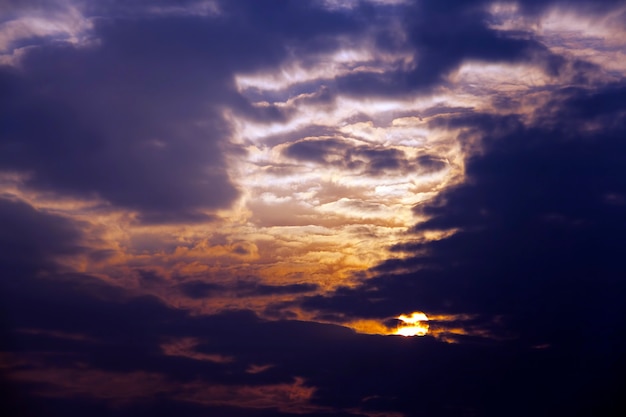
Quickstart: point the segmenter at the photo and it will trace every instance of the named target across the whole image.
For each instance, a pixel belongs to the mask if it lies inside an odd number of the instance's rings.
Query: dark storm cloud
[[[49,0],[0,0],[0,11],[3,15],[2,21],[7,21],[17,16],[26,11],[43,11],[48,12],[63,11],[65,5],[61,1]]]
[[[200,281],[189,281],[179,285],[179,289],[185,296],[196,299],[201,299],[209,297],[217,297],[227,292],[236,292],[238,296],[245,297],[265,296],[289,294],[299,294],[312,292],[320,288],[318,285],[310,283],[279,285],[269,285],[251,281],[240,281],[236,282],[232,285],[223,285]]]
[[[136,271],[139,278],[139,282],[142,287],[150,288],[151,287],[161,285],[166,283],[166,279],[154,271],[145,269],[139,269]]]
[[[338,397],[333,393],[349,376],[350,364],[376,353],[392,351],[410,353],[397,342],[376,338],[370,338],[336,326],[301,322],[264,322],[249,312],[228,312],[208,317],[191,316],[187,312],[169,308],[150,297],[117,299],[87,294],[70,281],[50,282],[40,281],[34,291],[13,291],[4,306],[16,329],[28,329],[10,334],[10,338],[3,338],[5,350],[31,359],[26,363],[4,363],[11,375],[31,371],[45,372],[49,366],[57,374],[55,382],[47,382],[49,390],[56,384],[63,385],[61,369],[73,369],[84,374],[82,385],[89,388],[89,371],[111,372],[130,375],[137,372],[162,375],[177,386],[203,381],[208,388],[217,384],[235,387],[244,383],[250,387],[289,382],[296,376],[305,377],[310,384],[321,388],[321,396],[314,400],[326,406],[360,406],[361,399],[376,391],[378,371],[391,365],[381,362],[373,369],[363,370],[365,377],[374,385],[357,388]],[[94,408],[102,408],[103,416],[145,407],[151,410],[165,400],[173,410],[183,410],[193,406],[176,400],[177,388],[168,395],[141,398],[138,404],[120,402],[103,397],[75,394],[71,400],[63,395],[56,399],[41,398],[23,405],[24,410],[56,412],[68,408],[68,416],[78,415]],[[165,355],[161,347],[164,342],[192,336],[200,342],[192,349],[199,354],[220,354],[235,358],[234,362],[217,363],[195,359],[191,357]],[[19,379],[14,381],[18,393],[26,395],[46,388],[46,384],[25,381],[18,384]],[[221,415],[257,415],[260,411],[236,407]],[[246,372],[254,364],[271,364],[270,369],[257,373]],[[84,285],[107,289],[88,276],[81,276]],[[338,376],[343,375],[343,382],[326,378],[330,371]],[[290,415],[273,409],[271,415]],[[399,367],[401,358],[397,358],[392,368]],[[111,288],[97,294],[117,292]],[[205,412],[210,412],[214,407],[204,406]]]
[[[252,282],[244,282],[238,284],[236,287],[237,291],[241,291],[242,295],[257,296],[279,295],[284,294],[298,294],[316,291],[320,287],[316,284],[308,283],[281,285],[272,285],[260,284]]]
[[[533,34],[516,31],[503,31],[489,27],[493,20],[486,7],[494,2],[483,0],[450,0],[446,1],[416,1],[407,6],[402,23],[408,33],[406,42],[390,42],[381,37],[381,45],[386,49],[411,52],[415,59],[415,66],[399,66],[393,70],[382,72],[356,72],[337,78],[335,85],[342,93],[360,96],[400,96],[428,91],[447,82],[445,77],[467,60],[504,63],[534,63],[551,76],[557,75],[565,69],[566,59],[548,50]],[[520,7],[520,14],[533,17],[552,7],[563,6],[590,15],[605,13],[620,5],[619,1],[596,2],[587,0],[575,1],[531,1],[516,2]]]
[[[201,281],[190,281],[180,285],[179,288],[182,293],[188,297],[192,298],[196,298],[200,299],[205,298],[217,292],[222,292],[220,291],[224,289],[220,285],[216,284],[208,283]]]
[[[192,316],[186,312],[169,308],[151,298],[137,298],[124,301],[109,301],[88,296],[67,285],[46,286],[40,291],[17,294],[4,306],[14,317],[18,328],[51,330],[47,332],[17,332],[11,337],[23,357],[32,358],[28,363],[8,364],[10,375],[32,375],[27,371],[56,371],[56,379],[37,383],[36,379],[15,381],[16,392],[21,395],[53,389],[55,385],[73,387],[60,370],[74,369],[80,376],[83,389],[69,398],[63,395],[35,398],[21,404],[26,412],[70,415],[95,415],[186,415],[200,411],[199,405],[176,396],[189,384],[206,384],[205,399],[211,401],[211,386],[247,387],[249,394],[256,387],[291,382],[295,375],[304,378],[307,385],[317,388],[311,404],[321,408],[319,414],[312,409],[297,415],[316,416],[330,411],[332,415],[361,416],[372,412],[443,416],[457,413],[496,416],[508,409],[510,415],[522,416],[532,412],[546,416],[558,411],[574,411],[578,409],[610,410],[612,398],[599,408],[590,400],[606,385],[594,386],[597,380],[581,383],[575,376],[582,371],[593,378],[606,376],[605,363],[592,357],[580,362],[555,354],[550,349],[530,350],[514,344],[504,346],[492,344],[447,345],[428,339],[360,335],[339,326],[297,321],[264,322],[248,311],[227,312],[214,316]],[[159,375],[168,383],[158,395],[139,396],[136,401],[118,401],[98,395],[98,384],[91,390],[89,376],[106,371],[108,376],[125,375],[131,382],[136,375]],[[234,358],[231,362],[218,363],[181,356],[166,355],[161,348],[164,342],[189,337],[199,342],[192,348],[197,354],[224,355]],[[275,409],[253,409],[235,405],[224,408],[210,404],[202,406],[202,412],[220,416],[294,415]],[[272,365],[259,372],[247,372],[254,365]],[[129,387],[128,393],[141,392],[140,387]],[[536,378],[539,369],[544,378]]]
[[[295,43],[309,53],[337,47],[329,35],[356,29],[355,23],[345,15],[331,13],[301,2],[280,2],[261,7],[255,2],[228,2],[223,5],[223,16],[155,16],[150,19],[119,19],[103,17],[96,20],[91,35],[95,44],[81,47],[49,42],[27,50],[18,68],[0,67],[0,169],[33,173],[27,184],[31,187],[84,197],[100,197],[117,206],[137,210],[144,222],[180,222],[212,220],[206,211],[228,207],[240,193],[229,178],[224,155],[228,152],[230,128],[220,115],[226,107],[259,121],[277,121],[286,117],[275,108],[255,108],[235,91],[233,77],[236,71],[247,72],[278,65],[287,55],[287,43]],[[112,14],[116,4],[107,4]]]
[[[65,255],[74,255],[84,251],[80,243],[82,236],[79,225],[65,218],[55,215],[41,212],[24,202],[4,199],[0,198],[0,253],[0,265],[2,269],[2,285],[11,280],[19,280],[21,275],[25,273],[31,273],[45,269],[55,268],[55,257]]]
[[[98,195],[117,205],[138,210],[149,219],[162,220],[176,212],[183,217],[198,217],[197,209],[226,207],[238,194],[227,176],[220,146],[227,132],[225,125],[208,106],[210,94],[227,95],[223,88],[211,83],[211,75],[187,73],[184,78],[180,72],[181,56],[169,56],[161,44],[161,56],[150,44],[159,40],[149,38],[160,29],[145,27],[140,39],[132,39],[138,32],[114,39],[114,33],[107,37],[105,46],[97,49],[78,49],[67,47],[37,50],[29,54],[25,62],[26,74],[11,74],[6,69],[0,76],[5,87],[1,105],[3,109],[1,166],[5,169],[36,172],[28,184],[34,187],[83,196]],[[195,87],[205,76],[209,86],[204,89]],[[147,50],[144,56],[133,51],[133,46]]]
[[[401,168],[401,165],[405,156],[404,152],[396,149],[370,149],[358,148],[349,154],[350,156],[354,155],[357,160],[361,157],[368,161],[368,172],[374,173],[386,170],[397,170]]]
[[[447,166],[447,161],[443,160],[439,157],[431,155],[422,155],[415,160],[424,170],[433,172],[443,169]]]
[[[375,176],[391,171],[410,172],[408,171],[431,172],[441,170],[447,166],[447,162],[431,155],[422,155],[414,159],[407,156],[404,151],[398,149],[367,145],[357,145],[341,139],[306,139],[288,145],[283,151],[284,156],[299,160],[315,162],[323,165],[336,166],[350,170],[354,170],[363,174]]]
[[[346,144],[339,140],[333,139],[324,139],[322,140],[306,140],[294,143],[285,148],[284,154],[289,157],[306,161],[325,162],[328,156],[335,154],[343,150],[346,146]]]
[[[417,60],[415,68],[398,70],[381,74],[371,73],[350,74],[338,80],[338,86],[343,91],[360,95],[396,95],[434,87],[444,82],[445,76],[467,59],[475,59],[496,62],[514,62],[522,60],[532,60],[533,56],[541,52],[545,54],[545,48],[532,39],[518,39],[488,28],[486,24],[487,13],[480,6],[482,2],[436,2],[418,2],[407,10],[404,24],[408,34],[408,46],[412,49]]]

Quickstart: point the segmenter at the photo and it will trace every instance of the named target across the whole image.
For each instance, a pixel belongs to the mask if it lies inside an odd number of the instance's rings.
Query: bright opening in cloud
[[[396,318],[401,321],[400,322],[394,334],[401,335],[406,337],[413,336],[425,336],[428,332],[429,326],[428,321],[428,317],[422,312],[414,312],[409,315],[401,315]]]

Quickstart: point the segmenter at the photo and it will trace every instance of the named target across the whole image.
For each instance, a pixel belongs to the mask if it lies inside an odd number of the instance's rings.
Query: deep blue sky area
[[[0,0],[0,413],[10,417],[170,417],[409,417],[622,416],[626,411],[626,90],[626,1],[345,0],[188,0],[182,1]],[[404,337],[401,328],[421,335]]]

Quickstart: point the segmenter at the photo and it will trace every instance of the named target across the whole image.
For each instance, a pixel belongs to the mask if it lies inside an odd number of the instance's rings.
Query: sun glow
[[[420,312],[414,312],[409,315],[401,315],[396,318],[401,321],[398,326],[394,334],[401,335],[406,337],[413,336],[425,336],[428,332],[429,327],[428,322],[428,317],[424,313]]]

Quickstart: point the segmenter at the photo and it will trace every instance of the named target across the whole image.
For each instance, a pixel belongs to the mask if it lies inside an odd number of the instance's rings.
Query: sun
[[[428,321],[428,317],[422,312],[414,312],[409,315],[402,314],[396,318],[401,321],[400,322],[394,334],[401,335],[406,337],[413,336],[425,336],[428,332],[429,326]]]

